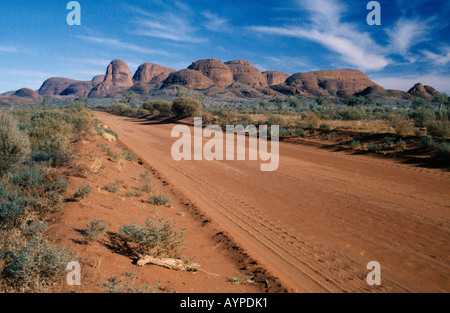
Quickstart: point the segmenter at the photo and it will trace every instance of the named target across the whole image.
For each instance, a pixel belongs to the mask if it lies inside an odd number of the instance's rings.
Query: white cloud
[[[427,51],[422,51],[425,56],[427,60],[431,61],[434,65],[441,66],[445,65],[450,62],[450,46],[447,46],[442,49],[440,49],[444,52],[442,54],[438,54],[433,52]]]
[[[414,46],[419,43],[427,40],[427,36],[429,32],[430,28],[427,21],[417,20],[412,20],[404,18],[400,18],[394,25],[394,26],[386,31],[388,35],[389,39],[389,45],[388,47],[390,51],[411,59],[411,61],[415,61],[415,58],[411,57],[410,49]]]
[[[152,54],[168,55],[170,54],[165,51],[145,48],[137,45],[120,41],[115,39],[102,37],[86,36],[80,35],[75,37],[99,44],[106,45],[113,47],[132,51],[136,52]]]
[[[229,24],[227,19],[223,18],[216,14],[208,12],[203,12],[202,14],[206,20],[205,27],[208,30],[215,32],[226,32],[230,31],[231,28]]]
[[[375,43],[367,33],[363,33],[358,30],[356,26],[346,23],[341,22],[343,12],[345,11],[345,6],[336,0],[307,0],[305,1],[298,1],[299,5],[310,14],[310,24],[306,26],[276,27],[255,26],[251,27],[252,30],[263,33],[286,36],[304,39],[308,39],[322,45],[338,54],[342,60],[364,71],[376,71],[384,69],[390,62],[386,55],[386,50],[381,46]]]

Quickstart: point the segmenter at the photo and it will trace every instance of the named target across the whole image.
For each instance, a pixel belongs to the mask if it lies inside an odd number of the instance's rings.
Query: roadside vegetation
[[[88,110],[81,104],[76,103],[63,108],[59,107],[28,109],[17,108],[0,111],[0,292],[45,292],[52,291],[62,278],[68,263],[79,258],[67,247],[59,247],[46,235],[47,225],[45,221],[49,215],[62,209],[69,183],[61,168],[71,163],[73,159],[73,144],[92,131],[92,120]]]
[[[204,124],[226,125],[279,125],[281,140],[311,140],[333,142],[344,147],[360,152],[369,152],[381,154],[394,154],[409,153],[415,155],[426,153],[437,159],[449,160],[448,150],[450,135],[450,115],[449,96],[443,93],[437,93],[433,99],[429,101],[419,98],[412,100],[399,100],[395,103],[385,103],[375,100],[378,98],[353,97],[349,99],[324,97],[313,99],[307,99],[301,96],[280,96],[270,99],[254,102],[219,105],[199,96],[188,96],[181,94],[171,102],[164,100],[150,100],[143,102],[141,107],[130,107],[123,103],[113,104],[105,108],[110,113],[139,118],[145,118],[151,116],[161,116],[173,118],[190,118],[201,115]],[[432,149],[421,144],[423,138],[428,138],[434,142]],[[390,143],[394,140],[395,144]]]

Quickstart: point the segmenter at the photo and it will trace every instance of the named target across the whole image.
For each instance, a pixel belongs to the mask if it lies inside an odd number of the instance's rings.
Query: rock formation
[[[233,60],[225,63],[231,70],[233,74],[233,80],[241,84],[248,85],[254,87],[268,87],[268,83],[267,80],[260,70],[256,68],[249,62],[245,60]]]
[[[221,61],[213,59],[203,59],[205,60],[200,60],[193,63],[187,68],[189,69],[196,70],[202,73],[206,76],[210,78],[218,87],[227,87],[233,83],[233,74],[229,67]]]
[[[207,89],[215,84],[210,78],[198,71],[189,69],[185,69],[177,72],[171,73],[167,79],[163,82],[162,88],[166,88],[172,85],[180,85],[188,88],[195,89]]]
[[[47,95],[51,96],[58,95],[70,85],[79,82],[79,81],[71,79],[58,77],[53,77],[48,79],[43,83],[38,92],[40,96],[47,96]]]
[[[282,72],[276,71],[267,71],[262,73],[264,77],[265,77],[267,81],[269,86],[271,86],[281,84],[285,82],[291,75]]]

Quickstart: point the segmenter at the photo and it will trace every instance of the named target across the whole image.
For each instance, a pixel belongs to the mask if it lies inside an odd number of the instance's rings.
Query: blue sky
[[[25,87],[38,89],[44,80],[53,76],[67,77],[82,80],[90,80],[94,75],[103,74],[111,59],[124,59],[133,73],[143,62],[152,62],[179,70],[198,59],[215,58],[224,61],[235,59],[246,59],[262,70],[280,70],[291,74],[315,70],[351,68],[362,70],[376,82],[387,88],[407,90],[416,82],[422,82],[450,94],[450,28],[449,23],[450,1],[422,0],[401,0],[381,1],[381,26],[369,26],[366,21],[368,0],[285,0],[281,1],[255,0],[197,0],[185,1],[163,0],[145,1],[81,0],[81,26],[69,26],[66,22],[68,1],[40,1],[2,0],[0,4],[0,93]]]

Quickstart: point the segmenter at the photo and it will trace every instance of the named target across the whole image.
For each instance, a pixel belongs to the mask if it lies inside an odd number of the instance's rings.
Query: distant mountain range
[[[105,75],[99,75],[88,81],[80,81],[67,78],[55,77],[47,79],[37,91],[26,88],[8,92],[0,95],[0,103],[21,103],[26,99],[38,100],[46,96],[59,97],[67,97],[84,96],[90,98],[120,97],[131,91],[141,94],[147,95],[162,89],[195,89],[209,96],[226,99],[235,98],[269,98],[284,95],[296,95],[310,98],[324,96],[347,98],[354,96],[363,96],[367,98],[393,98],[409,100],[419,97],[430,101],[436,92],[435,88],[418,83],[407,92],[393,89],[386,89],[372,81],[367,75],[360,71],[348,69],[340,70],[327,70],[299,73],[292,75],[277,71],[270,71],[262,72],[246,60],[233,60],[224,63],[215,59],[205,59],[194,62],[186,69],[178,71],[152,63],[143,63],[132,76],[127,64],[121,60],[113,60],[107,68]]]

